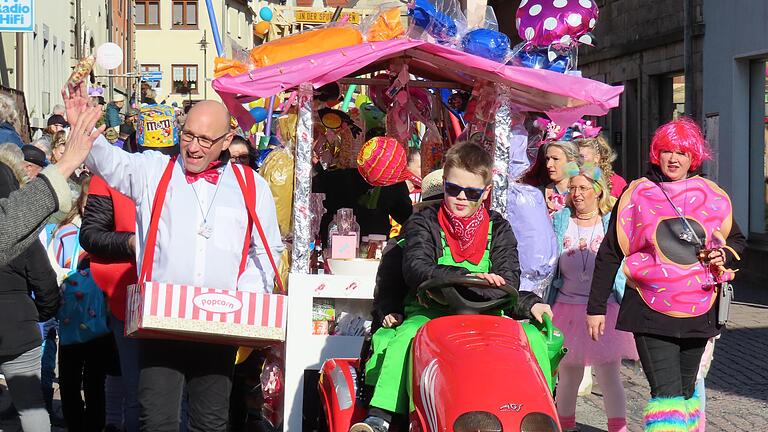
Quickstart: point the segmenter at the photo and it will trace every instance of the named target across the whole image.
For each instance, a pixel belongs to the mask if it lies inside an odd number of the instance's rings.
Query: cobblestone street
[[[716,344],[714,360],[706,381],[706,397],[707,431],[765,431],[768,424],[768,371],[766,367],[768,356],[768,294],[765,289],[736,285],[736,301],[731,310],[731,321]],[[642,431],[642,411],[650,394],[645,376],[639,367],[625,366],[622,371],[626,390],[629,431]],[[603,403],[599,388],[596,384],[591,395],[578,399],[577,416],[581,432],[606,431],[606,421],[603,411]]]

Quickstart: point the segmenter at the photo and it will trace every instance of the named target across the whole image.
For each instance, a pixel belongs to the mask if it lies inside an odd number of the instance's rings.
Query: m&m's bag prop
[[[364,179],[373,186],[386,186],[395,184],[407,180],[411,180],[420,185],[420,178],[407,169],[407,155],[404,147],[398,141],[393,138],[387,137],[375,137],[365,143],[362,147],[357,158],[358,170]]]
[[[148,148],[163,148],[172,147],[178,144],[178,126],[174,108],[166,105],[152,105],[141,108],[139,115],[137,130],[137,141],[140,146]]]

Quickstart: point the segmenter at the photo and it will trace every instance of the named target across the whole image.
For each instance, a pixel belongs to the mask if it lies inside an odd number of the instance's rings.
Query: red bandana
[[[450,212],[444,201],[438,213],[438,221],[443,230],[446,234],[446,241],[454,261],[458,263],[466,261],[476,265],[480,263],[487,245],[487,240],[490,221],[490,216],[484,205],[471,216],[464,218],[456,216]]]
[[[186,180],[190,185],[200,179],[204,179],[210,183],[215,185],[218,181],[220,174],[218,169],[221,162],[219,159],[210,163],[208,167],[203,171],[199,173],[191,173],[185,170],[185,174]]]

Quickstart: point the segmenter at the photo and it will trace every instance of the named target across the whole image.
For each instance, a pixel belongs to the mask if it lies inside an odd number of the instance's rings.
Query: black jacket
[[[0,356],[20,354],[40,345],[42,341],[37,322],[43,322],[55,316],[60,302],[60,294],[55,275],[43,245],[39,242],[34,242],[27,250],[0,269]],[[31,293],[35,296],[33,301]]]
[[[646,306],[639,293],[632,287],[626,286],[619,313],[616,328],[624,331],[641,334],[649,334],[680,338],[696,337],[705,339],[719,334],[720,327],[717,323],[718,302],[707,313],[696,317],[676,318],[657,312]],[[597,255],[587,310],[588,315],[605,315],[607,307],[607,300],[611,294],[615,276],[620,267],[624,256],[619,244],[616,227],[618,211],[613,211],[608,228]],[[746,246],[746,240],[735,220],[725,243],[741,255]],[[726,252],[726,267],[733,267],[733,256]],[[663,179],[659,173],[654,170],[649,178]]]
[[[404,226],[403,235],[406,240],[402,253],[402,274],[405,284],[413,290],[428,279],[469,274],[468,270],[460,267],[440,265],[436,264],[443,252],[440,235],[441,231],[437,214],[440,206],[433,206],[425,209],[409,218]],[[517,242],[510,225],[499,212],[489,211],[493,224],[490,256],[491,264],[490,272],[501,276],[509,286],[518,289],[520,273],[517,249]],[[542,302],[541,298],[530,292],[520,292],[518,303],[513,311],[508,311],[516,319],[531,319],[530,310],[534,304]],[[492,288],[469,288],[467,294],[476,296],[470,300],[494,299],[507,295],[504,291]],[[390,302],[391,305],[401,306],[402,302]],[[402,290],[391,290],[396,295]]]
[[[128,245],[129,238],[135,234],[131,232],[115,232],[114,205],[110,196],[90,194],[86,204],[80,234],[80,243],[86,251],[97,256],[101,259],[118,261],[133,260],[135,255]]]

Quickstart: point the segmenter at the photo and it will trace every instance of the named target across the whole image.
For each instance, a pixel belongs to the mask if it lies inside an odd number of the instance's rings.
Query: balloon
[[[481,28],[468,32],[462,39],[462,48],[465,52],[498,62],[503,62],[510,50],[510,41],[509,37],[502,33],[492,30]]]
[[[106,70],[112,70],[118,67],[123,61],[123,52],[120,46],[110,41],[99,46],[96,51],[96,63]]]
[[[517,241],[518,255],[521,270],[520,281],[520,289],[524,291],[531,291],[541,296],[554,275],[557,263],[558,249],[556,237],[550,220],[547,214],[547,210],[543,195],[537,188],[529,185],[511,182],[508,189],[507,218],[510,222]]]
[[[271,9],[270,8],[265,6],[260,9],[259,14],[260,18],[264,21],[268,21],[267,22],[271,21],[273,17],[273,13]]]
[[[519,36],[530,45],[542,47],[548,46],[553,43],[568,45],[579,43],[592,44],[592,38],[591,32],[595,28],[599,12],[595,0],[522,0],[516,12],[516,22]]]
[[[253,108],[249,111],[251,115],[257,123],[264,121],[267,117],[267,110],[261,107],[256,107],[254,108]]]
[[[268,21],[261,21],[256,24],[254,28],[254,32],[258,35],[262,36],[267,34],[270,28],[270,22]]]

